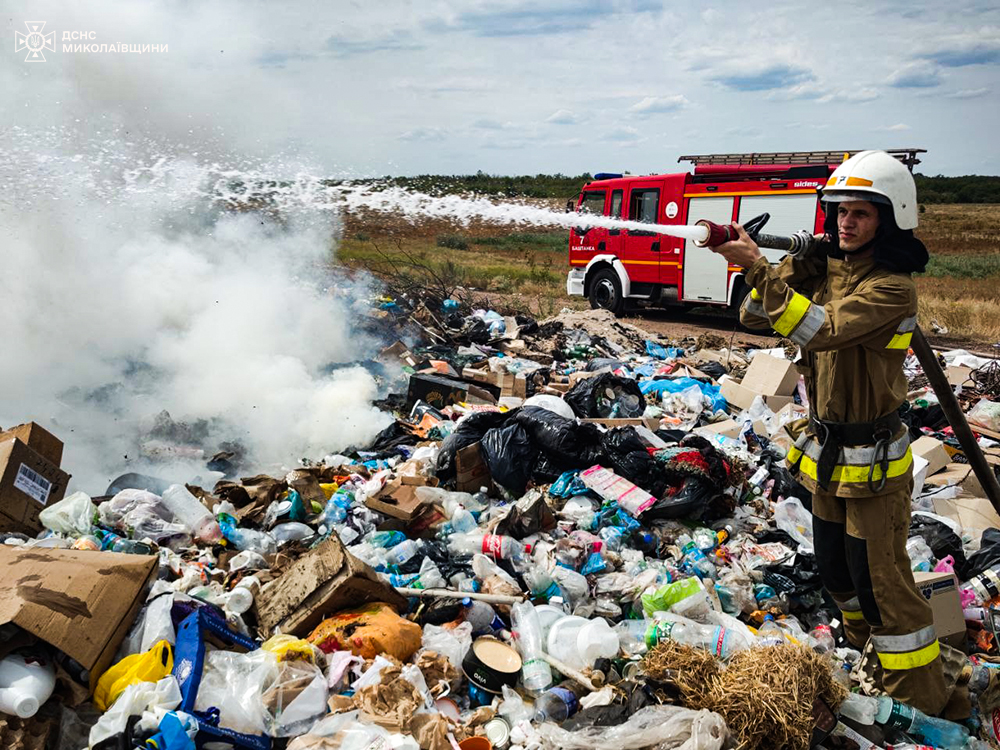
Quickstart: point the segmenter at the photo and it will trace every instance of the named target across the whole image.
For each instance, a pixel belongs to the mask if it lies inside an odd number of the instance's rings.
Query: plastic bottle
[[[875,721],[880,724],[895,728],[917,735],[929,744],[937,748],[954,749],[963,748],[969,736],[968,729],[950,721],[935,717],[930,717],[913,707],[888,697],[884,696],[877,699],[878,705]]]
[[[114,535],[108,535],[103,546],[105,551],[128,554],[149,555],[155,554],[155,549],[150,545],[144,542],[127,539]]]
[[[487,487],[480,487],[478,491],[472,497],[466,507],[471,512],[478,514],[489,508],[491,504]]]
[[[353,493],[338,490],[331,496],[319,517],[318,521],[318,525],[324,525],[328,528],[336,524],[342,523],[346,519],[348,511],[354,500]]]
[[[51,696],[55,686],[55,665],[48,657],[30,655],[26,656],[14,653],[7,656],[0,660],[0,711],[17,716],[23,719],[31,718]]]
[[[762,647],[766,647],[782,645],[786,643],[785,637],[781,629],[774,620],[773,615],[766,615],[763,623],[758,630],[756,641],[756,645]]]
[[[479,553],[502,559],[512,559],[521,555],[524,546],[511,537],[474,531],[466,534],[455,534],[449,539],[448,544],[450,551],[457,555],[466,556],[471,556]]]
[[[532,693],[537,694],[547,689],[552,684],[552,675],[548,664],[542,657],[542,633],[538,615],[533,605],[529,602],[518,602],[511,607],[512,626],[516,636],[516,643],[522,657],[522,682],[525,688]]]
[[[579,669],[592,668],[599,658],[611,658],[617,655],[619,648],[619,637],[605,620],[598,618],[592,620],[582,617],[572,615],[561,618],[551,626],[547,641],[547,652],[572,667]]]
[[[394,546],[386,551],[385,556],[387,564],[402,566],[420,552],[422,545],[416,541],[408,539],[403,542]]]
[[[975,597],[975,604],[980,605],[1000,595],[1000,564],[996,564],[988,568],[978,575],[969,580],[966,590],[971,590]]]
[[[705,625],[675,616],[669,616],[665,619],[653,621],[648,627],[645,638],[647,648],[652,648],[662,640],[667,639],[706,650],[718,657],[725,659],[746,647],[744,643],[723,626]]]
[[[628,655],[644,655],[647,651],[646,634],[653,622],[643,619],[641,620],[625,620],[616,624],[614,629],[619,639],[620,649]]]
[[[694,531],[692,536],[697,548],[701,550],[706,556],[710,555],[718,545],[718,538],[716,532],[706,528],[699,528]]]
[[[855,693],[848,693],[846,698],[839,708],[839,713],[844,716],[866,726],[874,724],[879,706],[878,699],[873,697],[866,696]]]
[[[260,590],[261,585],[259,580],[254,576],[246,576],[240,580],[234,588],[230,591],[225,603],[225,609],[236,614],[242,614],[248,611],[253,604],[255,594]]]
[[[404,532],[392,530],[394,531],[381,531],[373,532],[367,537],[367,541],[375,547],[389,549],[408,540],[408,538]]]
[[[450,522],[453,533],[466,534],[471,532],[478,528],[478,524],[472,513],[464,507],[459,506],[451,518]]]
[[[222,531],[217,521],[210,511],[183,485],[175,484],[167,488],[161,497],[161,503],[171,514],[175,520],[190,529],[194,537],[203,543],[214,544],[222,540]]]
[[[812,629],[809,634],[813,649],[819,653],[828,653],[834,650],[836,644],[831,628],[828,624],[822,623]]]
[[[556,686],[548,689],[535,701],[535,712],[533,720],[536,723],[543,723],[547,721],[558,722],[564,721],[575,714],[580,708],[580,699],[587,694],[586,690],[573,681],[565,681]]]
[[[597,533],[608,549],[616,552],[622,548],[625,532],[620,528],[616,526],[606,526]]]
[[[683,555],[683,564],[687,567],[696,575],[700,578],[716,579],[717,571],[715,566],[696,545],[691,537],[686,534],[682,534],[677,538],[676,543],[680,548]]]
[[[912,571],[930,571],[935,559],[932,551],[922,536],[916,536],[909,538],[906,544],[906,548],[911,564]]]
[[[472,625],[473,633],[481,633],[504,628],[503,622],[499,621],[494,608],[487,603],[476,599],[467,598],[462,600],[463,607],[462,614],[464,620]]]

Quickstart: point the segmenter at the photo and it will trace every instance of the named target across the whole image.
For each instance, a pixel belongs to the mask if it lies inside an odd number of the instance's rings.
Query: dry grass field
[[[585,299],[566,297],[564,287],[568,264],[566,231],[543,231],[472,223],[466,228],[442,221],[410,222],[397,217],[371,214],[347,217],[336,257],[349,267],[365,267],[387,276],[404,270],[411,261],[428,266],[459,285],[503,297],[515,307],[535,315],[549,315],[564,307],[587,307]],[[1000,342],[1000,204],[948,204],[923,207],[917,233],[930,250],[931,260],[926,273],[917,278],[920,297],[919,322],[930,335],[933,331],[931,321],[946,329],[956,341],[989,344]],[[559,211],[562,202],[552,201],[549,205]]]

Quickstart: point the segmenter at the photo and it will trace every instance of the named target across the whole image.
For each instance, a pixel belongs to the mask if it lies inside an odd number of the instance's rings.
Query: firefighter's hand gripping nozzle
[[[780,236],[765,234],[760,231],[769,218],[769,214],[765,213],[747,221],[744,225],[745,230],[758,246],[786,251],[790,256],[803,257],[810,254],[820,243],[808,230],[801,230],[790,236]],[[736,230],[731,225],[722,225],[706,220],[698,220],[695,225],[706,228],[705,239],[694,241],[696,246],[713,248],[738,238]]]

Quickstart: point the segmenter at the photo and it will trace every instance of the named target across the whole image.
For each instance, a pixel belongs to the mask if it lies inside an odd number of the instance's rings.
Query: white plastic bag
[[[181,694],[177,681],[171,674],[156,682],[139,682],[128,686],[102,716],[90,731],[89,744],[91,748],[107,739],[123,732],[130,716],[138,716],[158,708],[165,711],[174,709],[181,703]]]
[[[812,519],[812,514],[804,508],[801,502],[797,498],[791,497],[776,504],[774,512],[774,520],[778,528],[789,534],[799,545],[799,551],[806,553],[812,553],[814,548],[813,542]]]
[[[245,734],[263,734],[266,730],[262,695],[264,690],[275,681],[278,673],[278,663],[274,653],[259,649],[245,654],[226,651],[211,651],[206,656],[194,709],[200,712],[207,711],[214,707],[219,709],[219,726]]]
[[[646,706],[631,715],[625,723],[612,726],[590,726],[571,732],[549,722],[544,723],[538,730],[545,747],[569,750],[634,750],[654,746],[660,750],[720,750],[729,732],[721,716],[707,710],[696,711],[673,705]]]
[[[148,602],[140,612],[131,630],[119,649],[116,661],[130,655],[147,652],[157,643],[161,640],[166,640],[173,645],[176,641],[176,636],[171,617],[171,611],[174,601],[174,594],[171,592],[160,595]]]
[[[422,650],[432,651],[444,656],[449,660],[456,669],[462,671],[462,663],[472,643],[472,623],[464,622],[457,627],[449,629],[429,624],[424,627],[422,639]]]
[[[62,500],[43,509],[39,515],[39,520],[45,528],[58,533],[76,537],[90,533],[97,510],[90,497],[82,492],[76,492]]]
[[[328,693],[325,678],[321,670],[314,665],[303,661],[287,661],[279,663],[277,679],[262,693],[266,731],[271,737],[290,737],[302,734],[326,714]]]
[[[391,733],[382,727],[364,722],[358,709],[344,713],[326,716],[319,721],[309,730],[308,734],[291,741],[288,746],[288,750],[299,750],[316,747],[311,743],[312,737],[331,738],[331,744],[322,746],[324,750],[328,747],[340,750],[368,750],[381,747],[397,750],[419,750],[419,746],[413,738]]]

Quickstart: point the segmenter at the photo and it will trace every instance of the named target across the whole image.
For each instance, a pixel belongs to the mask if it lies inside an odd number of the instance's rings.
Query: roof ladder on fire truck
[[[837,150],[831,151],[768,152],[691,155],[679,156],[678,161],[689,161],[696,165],[820,165],[835,165],[860,152],[862,150]],[[886,152],[898,159],[912,171],[914,166],[920,163],[919,154],[926,153],[926,149],[916,148],[905,148],[903,149],[887,149]]]

